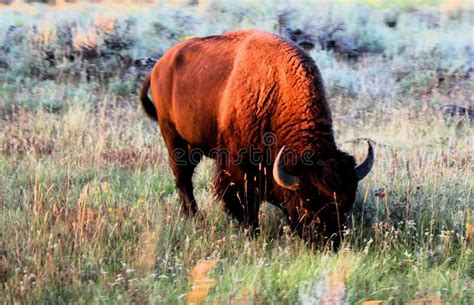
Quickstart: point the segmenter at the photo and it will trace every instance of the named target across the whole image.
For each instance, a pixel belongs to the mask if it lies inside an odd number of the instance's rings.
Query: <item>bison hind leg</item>
[[[174,166],[173,169],[176,179],[176,187],[178,188],[179,194],[181,200],[183,212],[189,216],[194,216],[197,212],[197,206],[193,191],[192,177],[193,175],[195,166],[191,165],[187,165],[183,166]]]
[[[172,136],[164,135],[165,142],[168,148],[170,165],[173,172],[180,199],[182,206],[182,211],[185,215],[192,216],[196,215],[198,210],[196,201],[194,196],[192,179],[194,171],[202,156],[201,154],[194,154],[191,156],[189,144],[176,135]]]

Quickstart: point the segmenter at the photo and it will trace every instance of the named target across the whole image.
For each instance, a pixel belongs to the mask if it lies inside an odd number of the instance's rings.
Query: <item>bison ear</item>
[[[369,173],[373,165],[374,161],[374,155],[373,148],[369,140],[368,143],[369,146],[368,149],[368,154],[364,162],[355,168],[355,174],[357,178],[359,181],[366,177],[368,173]]]

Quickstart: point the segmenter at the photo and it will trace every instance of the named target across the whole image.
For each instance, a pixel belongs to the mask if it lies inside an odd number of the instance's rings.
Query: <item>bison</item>
[[[355,200],[357,185],[370,171],[374,161],[373,149],[369,142],[368,155],[361,165],[357,166],[354,158],[338,149],[335,142],[331,115],[320,73],[312,58],[294,43],[274,34],[256,30],[246,30],[187,40],[171,48],[156,64],[141,88],[140,98],[146,113],[158,123],[169,154],[169,160],[184,211],[191,216],[197,213],[197,206],[193,191],[192,177],[195,167],[203,155],[216,159],[217,169],[214,179],[215,192],[229,214],[240,222],[252,235],[259,232],[259,207],[264,200],[283,209],[292,229],[308,241],[326,240],[332,236],[337,240],[347,212]],[[151,99],[147,96],[150,88]]]

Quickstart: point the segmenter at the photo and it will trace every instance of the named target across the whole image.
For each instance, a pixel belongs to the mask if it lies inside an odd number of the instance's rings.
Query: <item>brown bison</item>
[[[228,213],[239,221],[252,233],[257,233],[259,229],[258,213],[261,201],[267,201],[280,207],[285,213],[292,228],[306,239],[312,241],[324,237],[337,236],[344,222],[344,215],[351,207],[355,199],[358,182],[368,174],[373,164],[374,156],[370,142],[367,159],[357,167],[353,157],[337,149],[332,128],[332,120],[320,73],[313,60],[308,54],[293,43],[273,34],[256,30],[230,32],[222,35],[190,39],[171,48],[156,64],[141,91],[141,101],[147,114],[157,120],[169,154],[169,159],[184,210],[192,216],[198,211],[193,192],[192,177],[195,167],[203,155],[216,159],[217,169],[214,181],[216,195],[222,200]],[[152,100],[147,95],[150,87]]]

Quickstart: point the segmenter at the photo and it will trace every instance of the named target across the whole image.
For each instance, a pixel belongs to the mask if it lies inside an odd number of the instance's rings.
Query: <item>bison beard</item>
[[[191,39],[172,48],[157,62],[141,91],[141,100],[147,114],[157,120],[169,154],[170,163],[182,203],[183,211],[192,216],[198,211],[193,193],[192,176],[199,159],[205,155],[216,159],[217,171],[214,180],[216,194],[230,215],[240,221],[249,232],[254,233],[259,231],[258,211],[262,201],[267,201],[282,208],[292,228],[308,241],[325,240],[333,236],[338,241],[345,214],[351,207],[354,201],[358,182],[370,171],[374,158],[372,148],[369,142],[369,154],[365,161],[357,168],[353,157],[337,149],[332,128],[332,120],[319,71],[311,57],[293,43],[273,34],[255,30],[227,33],[222,35]],[[251,151],[258,151],[258,160]],[[148,88],[151,92],[152,100],[148,98]]]

